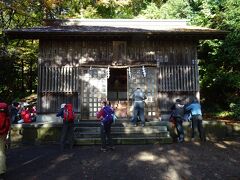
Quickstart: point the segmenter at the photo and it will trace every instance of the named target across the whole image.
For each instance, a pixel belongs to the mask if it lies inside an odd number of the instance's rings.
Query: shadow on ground
[[[64,180],[75,179],[98,180],[103,179],[114,180],[143,179],[147,180],[156,179],[170,180],[181,179],[228,179],[235,180],[240,179],[240,172],[239,168],[240,160],[240,138],[232,140],[225,140],[217,142],[208,142],[201,144],[197,142],[191,142],[179,144],[157,145],[117,145],[115,151],[110,151],[105,153],[101,152],[99,146],[77,146],[72,150],[67,150],[61,153],[57,145],[25,146],[19,148],[8,150],[7,155],[8,171],[7,176],[7,180],[20,179],[29,180],[27,179],[51,180],[55,179]]]

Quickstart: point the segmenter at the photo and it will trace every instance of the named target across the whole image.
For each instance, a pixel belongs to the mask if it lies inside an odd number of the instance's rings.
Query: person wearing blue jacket
[[[201,140],[201,141],[205,142],[206,140],[204,129],[202,123],[202,118],[203,120],[202,115],[201,106],[197,99],[194,99],[190,105],[186,106],[185,110],[190,112],[191,114],[192,128],[192,132],[191,136],[193,141],[195,137],[195,131],[197,127],[199,135],[199,136]]]

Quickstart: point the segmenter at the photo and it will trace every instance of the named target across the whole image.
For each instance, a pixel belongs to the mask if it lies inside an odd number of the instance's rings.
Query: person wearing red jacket
[[[31,115],[31,114],[28,107],[23,107],[23,108],[20,113],[21,118],[22,119],[17,122],[19,123],[31,123],[32,122]]]
[[[28,108],[27,108],[21,112],[21,118],[23,119],[24,123],[31,123],[32,121],[31,120],[31,116],[30,112]]]
[[[8,112],[8,106],[5,102],[1,102],[0,100],[0,179],[5,179],[6,167],[6,156],[5,152],[6,140],[7,135],[10,128],[10,118]]]

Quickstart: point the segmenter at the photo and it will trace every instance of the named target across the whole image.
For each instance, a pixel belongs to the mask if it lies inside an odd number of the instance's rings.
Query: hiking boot
[[[102,152],[106,152],[108,150],[104,147],[100,147],[102,148],[100,149]]]
[[[184,139],[182,138],[178,138],[178,142],[180,143],[184,142]]]
[[[137,127],[137,124],[132,124],[132,126]]]

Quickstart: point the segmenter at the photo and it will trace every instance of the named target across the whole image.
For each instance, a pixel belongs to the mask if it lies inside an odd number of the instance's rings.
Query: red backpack
[[[67,121],[74,121],[74,115],[73,108],[72,104],[66,104],[64,107],[64,120]]]
[[[10,120],[8,114],[8,107],[6,103],[0,103],[0,135],[5,135],[7,134],[10,127]]]

